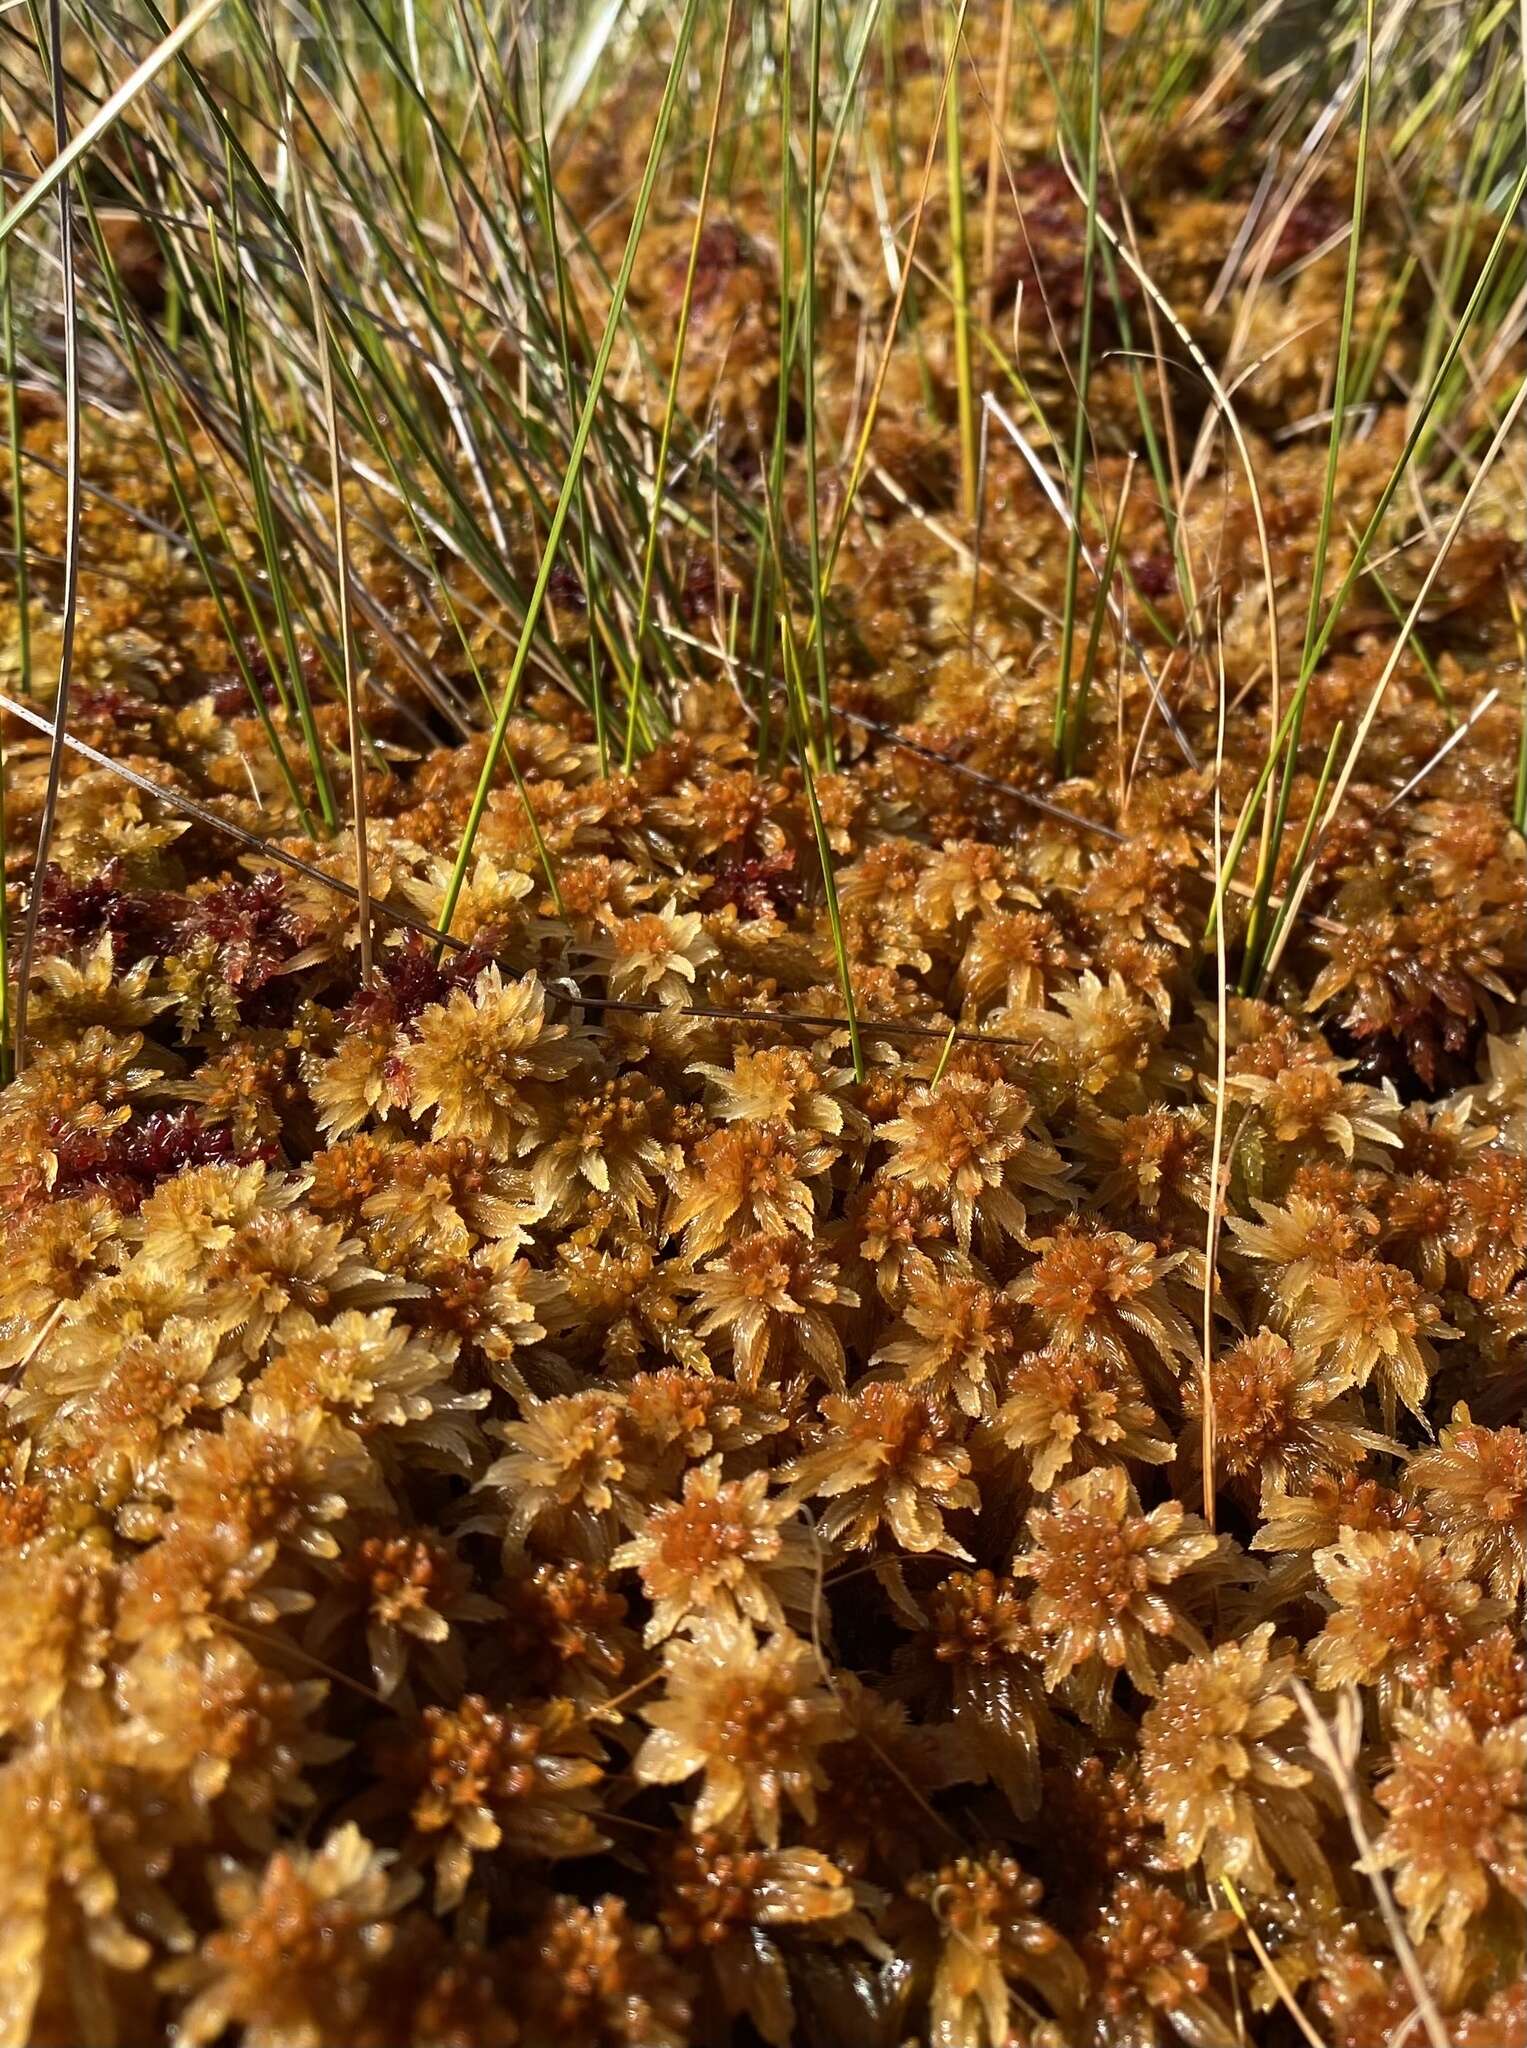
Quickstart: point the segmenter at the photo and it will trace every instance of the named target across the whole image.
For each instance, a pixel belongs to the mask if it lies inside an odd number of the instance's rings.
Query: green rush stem
[[[798,347],[802,345],[809,317],[815,342],[815,261],[826,187],[832,176],[853,96],[867,50],[878,0],[872,0],[861,17],[863,28],[854,39],[844,90],[828,146],[825,178],[818,175],[816,138],[820,129],[820,46],[823,0],[813,0],[810,119],[812,131],[801,279],[794,279],[790,243],[794,184],[793,115],[792,3],[785,0],[781,35],[778,245],[779,362],[775,424],[766,488],[775,507],[783,496],[790,395]],[[755,579],[750,638],[751,666],[759,675],[759,759],[767,758],[774,642],[770,621],[775,578],[787,578],[778,532],[761,532],[759,572]],[[813,478],[816,469],[815,348],[807,347],[810,386],[805,395],[808,461]],[[818,670],[820,693],[826,699],[825,654],[813,595],[813,658]],[[817,531],[809,536],[815,555],[820,555],[819,509],[816,490],[809,490],[808,522],[816,522]]]
[[[1325,833],[1330,827],[1349,786],[1363,748],[1407,644],[1421,616],[1430,593],[1478,493],[1527,405],[1527,382],[1523,382],[1498,427],[1469,484],[1452,513],[1446,529],[1417,591],[1365,708],[1305,865],[1291,880],[1289,904],[1283,920],[1286,932],[1315,875],[1314,863]],[[1271,950],[1263,967],[1263,977],[1275,967],[1279,948]],[[1392,800],[1396,802],[1417,785],[1418,775]]]
[[[882,342],[880,357],[860,425],[858,440],[830,539],[823,571],[823,594],[825,598],[846,533],[867,461],[870,444],[897,337],[901,333],[904,310],[910,306],[917,247],[922,228],[936,155],[937,109],[925,156],[917,200],[912,215],[907,247],[901,258],[901,279]],[[941,84],[941,94],[949,91],[953,73],[953,63],[970,0],[960,0],[955,35]]]
[[[203,494],[227,554],[249,603],[250,615],[282,709],[288,717],[294,716],[294,705],[263,618],[262,607],[254,601],[255,592],[243,573],[214,493],[205,478],[201,477]],[[227,392],[238,413],[241,444],[247,452],[248,440],[243,424],[242,383],[234,364],[233,315],[227,293],[216,223],[210,208],[206,217],[211,262],[210,269],[221,325],[229,340]],[[262,557],[266,555],[265,540],[259,509],[259,488],[251,473],[250,481],[255,500],[254,521],[260,537]],[[225,452],[224,467],[228,466]]]
[[[1411,111],[1397,127],[1390,141],[1391,154],[1398,163],[1412,142],[1438,110],[1438,102],[1445,98],[1450,102],[1443,113],[1449,121],[1456,108],[1459,94],[1467,78],[1471,62],[1485,41],[1514,10],[1518,0],[1498,0],[1498,4],[1487,14],[1480,16],[1471,29],[1469,46],[1461,53],[1461,61],[1455,61],[1436,79]]]
[[[863,1083],[866,1071],[829,840],[817,797],[805,687],[787,613],[781,607],[778,616],[783,661],[801,752],[801,774],[821,869],[827,914],[848,1030],[855,1081]]]
[[[66,451],[66,500],[60,640],[54,706],[54,727],[18,964],[14,1029],[14,1072],[20,1074],[26,1066],[28,1007],[43,891],[62,779],[64,738],[67,734],[78,605],[82,499],[82,462],[80,440],[79,307],[73,215],[74,179],[66,173],[57,181],[59,244],[62,293]],[[46,44],[55,162],[68,156],[70,148],[66,94],[62,0],[48,0],[46,36],[39,6],[28,4],[40,50]]]
[[[816,398],[817,220],[818,143],[820,123],[820,73],[823,0],[812,0],[809,66],[806,191],[803,230],[803,273],[801,291],[803,404],[805,416],[804,444],[808,539],[808,559],[813,617],[812,638],[824,756],[829,773],[836,769],[822,607],[820,514],[818,491]]]
[[[891,8],[884,8],[880,17],[882,67],[885,86],[890,169],[894,183],[894,212],[900,215],[902,198],[902,136],[898,113],[899,92],[896,72],[895,27]],[[931,414],[936,408],[936,393],[923,339],[915,280],[907,279],[898,298],[896,309],[896,326],[915,351],[923,402]]]
[[[629,774],[633,763],[644,650],[649,627],[663,493],[673,426],[678,406],[678,389],[687,343],[702,238],[714,174],[721,119],[728,79],[736,0],[727,0],[719,70],[674,343],[674,352],[654,468],[651,516],[645,542],[637,617],[634,632],[629,704],[622,767]]]
[[[11,269],[11,252],[8,243],[0,246],[0,325],[3,329],[6,387],[6,416],[8,441],[16,603],[17,607],[19,679],[22,694],[31,695],[31,636],[29,568],[26,538],[27,529]],[[0,1035],[0,1042],[8,1046],[8,1039]]]
[[[228,162],[234,266],[234,308],[237,345],[230,329],[230,364],[233,368],[236,399],[249,460],[248,465],[272,597],[276,610],[298,721],[312,771],[324,830],[331,835],[339,825],[339,808],[333,792],[296,639],[295,622],[281,560],[279,536],[266,468],[257,396],[254,392],[241,246],[232,188],[232,158]]]
[[[443,904],[438,930],[442,941],[450,929],[526,668],[566,522],[577,489],[599,399],[613,351],[701,0],[686,0],[677,42],[664,89],[630,228],[601,340],[571,447],[565,475],[522,624],[521,631]]]
[[[815,776],[816,747],[798,653],[787,608],[781,603],[776,612],[784,676],[787,717],[783,722],[785,741],[793,727],[800,757],[800,769],[822,875],[826,906],[856,1079],[862,1082],[865,1073],[856,1008],[830,846],[817,795]],[[767,507],[773,547],[778,555],[777,507],[771,501]]]
[[[1348,396],[1348,385],[1370,154],[1375,0],[1365,0],[1364,23],[1365,44],[1356,172],[1322,500],[1310,570],[1310,591],[1301,661],[1301,675],[1309,663],[1318,628],[1321,597],[1329,549]],[[1245,995],[1260,977],[1261,941],[1296,772],[1305,696],[1297,692],[1296,707],[1283,757],[1280,784],[1269,824],[1266,819],[1252,904],[1245,935],[1240,980],[1240,992]]]
[[[566,266],[558,235],[553,171],[544,115],[544,78],[541,47],[537,44],[537,104],[541,206],[554,272],[558,306],[557,334],[566,403],[570,411],[574,402],[574,392]],[[579,526],[587,621],[586,645],[589,668],[589,685],[601,776],[608,777],[610,770],[608,720],[599,661],[598,607],[593,552],[593,508],[585,477],[579,475]],[[628,745],[635,732],[634,709],[628,721]]]
[[[1269,955],[1277,952],[1282,933],[1295,901],[1295,883],[1303,871],[1305,860],[1317,826],[1321,807],[1333,772],[1336,756],[1345,731],[1345,721],[1338,720],[1330,740],[1292,866],[1289,872],[1289,887],[1269,938]]]
[[[1096,669],[1110,592],[1115,574],[1136,459],[1131,455],[1122,488],[1098,581],[1081,675],[1064,739],[1063,770],[1067,778],[1074,774],[1085,728],[1086,712]]]
[[[788,413],[793,357],[792,315],[793,294],[790,246],[793,169],[791,138],[793,87],[792,0],[784,0],[781,34],[778,247],[779,358],[773,440],[765,484],[766,503],[770,516],[755,581],[749,665],[760,672],[759,759],[764,760],[769,739],[768,722],[772,688],[773,635],[769,626],[776,579],[784,574],[780,536],[775,523],[784,483]]]
[[[949,214],[951,287],[961,479],[961,506],[966,521],[973,523],[976,517],[978,468],[970,332],[970,308],[960,89],[958,71],[960,30],[957,23],[953,34],[945,103],[946,150]]]
[[[812,356],[802,373],[811,380],[805,394],[807,458],[812,476],[816,475],[815,354],[806,343],[808,317],[813,342],[816,334],[816,258],[825,203],[880,1],[867,0],[850,47],[847,73],[822,172],[817,171],[820,130],[820,43],[823,0],[812,0],[810,125],[812,134],[807,201],[802,232],[803,260],[800,278],[794,276],[790,246],[794,176],[793,151],[793,69],[791,61],[791,0],[786,0],[781,45],[780,187],[778,212],[780,340],[775,427],[766,487],[772,505],[778,508],[784,487],[790,394],[797,352]],[[760,533],[760,572],[755,580],[751,627],[752,667],[760,677],[759,759],[767,756],[774,637],[770,625],[774,578],[786,576],[780,534],[766,522]],[[813,594],[812,644],[822,697],[827,697],[823,675],[825,660],[816,599]],[[821,556],[818,496],[813,488],[809,493],[808,523],[818,521],[817,533],[809,536],[817,556]],[[830,581],[832,549],[820,580],[823,602]]]
[[[422,554],[428,559],[430,543],[387,440],[354,373],[341,354],[335,358],[373,444],[381,451]],[[558,916],[566,912],[553,862],[538,823],[529,794],[512,749],[505,747],[505,760],[521,801],[530,833]],[[492,714],[492,697],[444,573],[436,569],[434,583],[486,711]]]
[[[1456,728],[1458,723],[1457,713],[1452,705],[1433,661],[1418,637],[1412,636],[1412,645],[1435,697],[1446,717],[1450,728]],[[1383,602],[1397,625],[1403,627],[1405,620],[1404,610],[1375,566],[1370,570],[1370,574]]]
[[[100,141],[132,104],[217,10],[223,0],[197,0],[190,10],[67,142],[56,151],[49,163],[0,219],[0,246],[6,245],[25,220],[70,174],[73,169]]]
[[[1365,402],[1380,368],[1384,351],[1402,308],[1419,260],[1412,254],[1407,256],[1387,296],[1360,363],[1352,386],[1351,401],[1354,408]]]
[[[1140,368],[1145,351],[1136,350],[1132,325],[1113,247],[1106,236],[1100,238],[1098,251],[1118,327],[1120,351],[1128,362],[1142,436],[1173,555],[1186,621],[1191,622],[1198,606],[1191,565],[1180,531],[1181,524]],[[1036,41],[1035,54],[1056,101],[1058,122],[1065,133],[1069,148],[1081,151],[1058,78],[1042,43]],[[1126,569],[1128,585],[1164,645],[1175,646],[1177,639]],[[1106,146],[1111,147],[1100,113],[1099,160]],[[1126,230],[1130,225],[1128,208],[1121,191]],[[1163,412],[1169,404],[1169,394],[1162,390]],[[1155,313],[1148,300],[1149,317],[1154,323]],[[1004,365],[1004,374],[1013,382],[1013,373]],[[1042,418],[1030,396],[1029,406]],[[1160,355],[1153,355],[1161,371]]]
[[[1003,0],[999,31],[996,75],[990,100],[987,104],[988,138],[983,205],[979,307],[979,326],[989,331],[994,323],[995,250],[1000,171],[1004,162],[1003,134],[1011,95],[1011,74],[1015,21],[1015,0]]]
[[[1398,458],[1385,483],[1309,653],[1301,668],[1296,688],[1242,812],[1220,875],[1205,927],[1205,938],[1211,937],[1227,890],[1250,832],[1252,818],[1263,799],[1297,714],[1301,710],[1317,668],[1352,590],[1365,567],[1367,555],[1395,497],[1440,394],[1442,382],[1460,352],[1466,334],[1492,282],[1502,253],[1514,231],[1514,217],[1527,191],[1527,168],[1525,164],[1502,208],[1500,225],[1442,364],[1424,397]]]
[[[88,193],[79,194],[120,333],[132,363],[132,371],[186,535],[215,606],[233,659],[304,831],[316,839],[317,828],[243,648],[237,627],[192,509],[187,491],[174,461],[169,438],[121,292],[120,284]],[[252,619],[260,630],[253,598],[224,528],[223,533],[226,555]],[[207,480],[197,469],[203,493],[217,518],[215,500]],[[277,666],[270,663],[273,677]]]
[[[294,138],[290,141],[294,210],[301,233],[301,253],[309,290],[320,370],[334,512],[337,620],[350,766],[358,936],[362,980],[369,983],[374,966],[366,791],[350,588],[351,575],[347,517],[343,491],[343,460],[333,366],[333,340],[323,294],[311,221]]]
[[[1102,59],[1104,28],[1104,0],[1092,0],[1086,179],[1086,205],[1081,320],[1076,388],[1076,417],[1071,460],[1071,514],[1068,527],[1059,675],[1052,736],[1058,761],[1064,762],[1071,711],[1070,694],[1082,536],[1088,427],[1086,404],[1091,365],[1093,317],[1093,283],[1096,263],[1098,191],[1101,136]]]
[[[1440,268],[1431,297],[1431,316],[1428,323],[1416,382],[1426,384],[1436,363],[1438,342],[1463,273],[1473,235],[1463,231],[1466,219],[1472,230],[1472,214],[1464,202],[1477,189],[1482,176],[1478,167],[1484,158],[1484,179],[1487,183],[1494,157],[1490,123],[1481,121],[1472,131],[1467,157],[1460,178],[1460,198],[1451,209]]]

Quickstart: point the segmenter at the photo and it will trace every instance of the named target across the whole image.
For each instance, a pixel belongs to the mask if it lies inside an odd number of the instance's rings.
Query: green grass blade
[[[1461,349],[1467,332],[1495,276],[1502,255],[1514,231],[1515,216],[1527,191],[1527,169],[1524,165],[1503,208],[1500,225],[1443,362],[1420,403],[1405,442],[1364,527],[1348,567],[1327,610],[1293,694],[1243,811],[1224,863],[1204,934],[1211,935],[1230,879],[1241,857],[1256,809],[1260,805],[1319,664],[1357,580],[1366,568],[1368,554],[1406,474],[1441,392],[1442,383]]]
[[[950,291],[953,307],[957,419],[960,457],[961,507],[967,523],[974,523],[977,512],[977,460],[974,387],[971,348],[971,310],[964,177],[961,98],[959,75],[960,24],[956,22],[951,38],[948,84],[945,95],[945,128],[949,215],[950,263]]]
[[[678,407],[678,389],[687,345],[701,245],[716,164],[722,114],[727,90],[736,0],[727,0],[718,73],[675,336],[673,357],[654,463],[651,509],[644,546],[639,600],[634,633],[623,768],[629,773],[633,762],[644,656],[650,622],[654,575],[671,438]]]
[[[781,608],[778,617],[783,662],[800,751],[799,764],[823,882],[825,904],[849,1036],[853,1070],[857,1081],[863,1082],[866,1071],[830,844],[817,795],[808,705],[799,657],[786,613]]]
[[[307,278],[321,374],[333,504],[337,618],[350,765],[357,913],[362,981],[369,981],[372,973],[372,926],[365,780],[350,594],[351,578],[343,463],[332,359],[333,347],[306,194],[302,184],[299,153],[293,148],[294,210],[301,230],[303,263]]]
[[[1057,759],[1064,765],[1071,717],[1071,674],[1074,652],[1088,438],[1087,397],[1091,371],[1094,283],[1097,252],[1104,22],[1104,0],[1091,0],[1091,18],[1084,244],[1081,316],[1076,384],[1076,416],[1070,464],[1071,516],[1068,526],[1061,642],[1053,734]]]
[[[817,420],[816,416],[818,155],[820,119],[820,83],[823,0],[811,0],[806,184],[803,226],[803,275],[801,281],[802,374],[804,415],[804,454],[813,656],[815,665],[823,752],[829,771],[836,767],[826,656],[822,591]]]
[[[30,637],[30,578],[27,538],[26,499],[21,440],[20,399],[18,378],[10,245],[0,243],[0,340],[3,344],[6,390],[6,418],[20,684],[23,695],[30,695],[31,683]],[[8,1046],[8,1036],[0,1031],[0,1045]]]
[[[1068,778],[1076,772],[1077,760],[1085,733],[1087,709],[1100,652],[1103,629],[1116,570],[1136,458],[1130,456],[1099,576],[1082,668],[1066,730],[1063,769]]]
[[[66,458],[67,469],[61,626],[52,741],[16,979],[13,1073],[20,1074],[26,1066],[29,992],[42,901],[42,884],[49,856],[61,784],[65,734],[67,730],[78,606],[82,479],[80,436],[79,304],[73,224],[73,182],[66,168],[57,184],[63,320]],[[64,68],[64,41],[60,0],[49,0],[46,38],[38,8],[30,7],[40,50],[46,46],[56,157],[67,157],[70,149]]]
[[[699,7],[699,0],[686,0],[675,50],[668,72],[623,257],[575,434],[567,467],[486,754],[442,908],[438,931],[448,934],[464,881],[528,661],[562,536],[577,489],[597,407],[613,351]]]
[[[222,5],[222,0],[197,0],[186,16],[59,150],[42,173],[0,219],[0,246],[7,244],[18,229],[104,137],[140,95]]]
[[[305,832],[315,837],[317,828],[244,650],[242,637],[224,592],[218,571],[203,538],[175,459],[158,400],[116,272],[88,195],[82,195],[86,220],[112,303],[118,332],[180,516],[183,531],[214,603],[232,658]],[[203,496],[220,528],[224,560],[239,591],[247,617],[256,628],[273,680],[280,674],[264,636],[255,599],[222,520],[210,483],[198,468]]]
[[[1414,639],[1413,646],[1429,685],[1450,726],[1456,728],[1459,720],[1435,665],[1426,649],[1419,639]],[[1404,626],[1404,610],[1375,565],[1370,571],[1371,578],[1386,608],[1397,625]]]
[[[1360,102],[1357,164],[1322,496],[1310,569],[1310,593],[1301,658],[1301,677],[1309,664],[1316,635],[1335,508],[1338,471],[1347,410],[1348,382],[1367,191],[1373,94],[1375,0],[1365,0],[1363,81]],[[1265,827],[1245,939],[1240,983],[1243,995],[1257,978],[1264,927],[1297,765],[1305,692],[1296,692],[1295,711],[1282,756],[1282,773],[1275,805]]]
[[[599,621],[601,609],[592,551],[593,509],[585,478],[580,475],[578,521],[587,623],[586,643],[597,752],[602,776],[610,773],[608,716],[599,661]],[[542,116],[538,138],[538,198],[552,260],[557,298],[557,335],[566,404],[570,412],[575,402],[575,386],[572,362],[570,300],[565,259],[558,230],[555,186],[547,127]],[[537,95],[538,111],[544,107],[544,81],[538,78]]]

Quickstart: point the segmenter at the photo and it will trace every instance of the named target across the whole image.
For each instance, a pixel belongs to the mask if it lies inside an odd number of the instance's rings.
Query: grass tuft
[[[488,748],[461,838],[440,916],[439,933],[449,933],[507,734],[508,723],[516,705],[563,532],[577,490],[597,408],[612,354],[698,12],[699,0],[686,0],[673,59],[670,63],[621,265],[613,286],[608,314],[569,454],[563,483],[551,518],[534,585],[526,606],[520,638],[501,696]]]

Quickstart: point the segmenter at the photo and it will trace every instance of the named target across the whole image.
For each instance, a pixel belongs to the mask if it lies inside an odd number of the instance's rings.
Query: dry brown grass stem
[[[1003,130],[1010,96],[1015,0],[1005,0],[1000,29],[994,90],[987,104],[989,136],[983,213],[979,318],[982,329],[990,333],[993,323],[994,277],[997,220],[998,172],[1003,154]]]
[[[1219,1228],[1223,1196],[1222,1179],[1228,1052],[1228,972],[1224,917],[1215,921],[1216,981],[1216,1075],[1213,1134],[1209,1183],[1210,1195],[1206,1232],[1203,1301],[1201,1383],[1201,1449],[1203,1513],[1211,1531],[1216,1525],[1215,1410],[1212,1380],[1214,1298]],[[1216,750],[1213,793],[1214,873],[1219,874],[1223,859],[1223,811],[1222,796],[1227,690],[1222,640],[1218,641]]]
[[[1362,1739],[1362,1705],[1354,1687],[1345,1687],[1337,1696],[1334,1717],[1329,1721],[1319,1712],[1306,1686],[1297,1678],[1292,1681],[1292,1689],[1304,1720],[1311,1752],[1333,1781],[1359,1855],[1358,1868],[1369,1881],[1397,1960],[1404,1975],[1431,2048],[1450,2048],[1449,2036],[1374,1851],[1354,1770]]]
[[[1278,1998],[1290,2015],[1303,2039],[1313,2048],[1327,2048],[1297,2003],[1285,1978],[1251,1922],[1239,1893],[1232,1879],[1227,1876],[1220,1881],[1231,1907],[1240,1923],[1255,1957]]]
[[[940,88],[937,106],[931,123],[919,191],[911,222],[906,250],[901,256],[901,277],[887,321],[879,359],[839,511],[822,564],[820,594],[824,603],[868,457],[871,437],[898,336],[937,157],[940,124],[957,57],[968,0],[962,0]]]

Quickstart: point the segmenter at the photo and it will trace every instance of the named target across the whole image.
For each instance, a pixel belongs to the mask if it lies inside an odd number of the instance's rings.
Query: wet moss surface
[[[116,363],[87,351],[77,603],[57,806],[47,799],[69,533],[67,427],[55,379],[20,394],[26,592],[0,546],[10,965],[33,922],[25,1044],[0,1104],[0,1369],[0,2042],[415,2048],[899,2044],[1374,2043],[1436,2023],[1459,2048],[1522,2042],[1525,1437],[1518,1422],[1525,1261],[1520,447],[1479,468],[1525,368],[1520,336],[1481,337],[1426,454],[1365,547],[1429,379],[1428,270],[1465,300],[1499,228],[1372,187],[1354,269],[1351,356],[1365,380],[1327,499],[1326,446],[1358,157],[1346,126],[1301,164],[1267,140],[1275,61],[1202,68],[1172,117],[1121,112],[1095,233],[1044,64],[1023,53],[998,149],[985,112],[1003,11],[973,8],[959,81],[980,466],[962,440],[941,55],[908,17],[864,61],[863,114],[822,201],[813,416],[781,383],[779,149],[754,135],[696,218],[693,161],[658,186],[611,392],[649,464],[683,307],[691,309],[641,730],[623,767],[631,615],[612,594],[643,543],[602,455],[589,481],[609,586],[568,542],[470,858],[459,857],[486,750],[477,677],[497,702],[560,473],[504,481],[494,565],[445,544],[447,488],[407,510],[348,439],[344,504],[364,745],[353,773],[334,621],[316,584],[286,647],[269,594],[250,488],[210,432],[165,451]],[[557,159],[573,326],[599,334],[663,78],[639,60]],[[819,697],[805,551],[808,432],[831,560]],[[1082,323],[1091,325],[1079,571],[1068,577],[1068,459]],[[291,493],[334,527],[322,433],[290,416]],[[1329,606],[1298,727],[1263,805],[1257,780]],[[478,362],[512,379],[516,344],[464,296]],[[305,689],[341,817],[327,833],[298,710]],[[166,335],[162,267],[139,251],[141,332]],[[355,908],[361,782],[370,972]],[[1146,63],[1121,16],[1108,61]],[[191,486],[215,578],[186,537]]]

